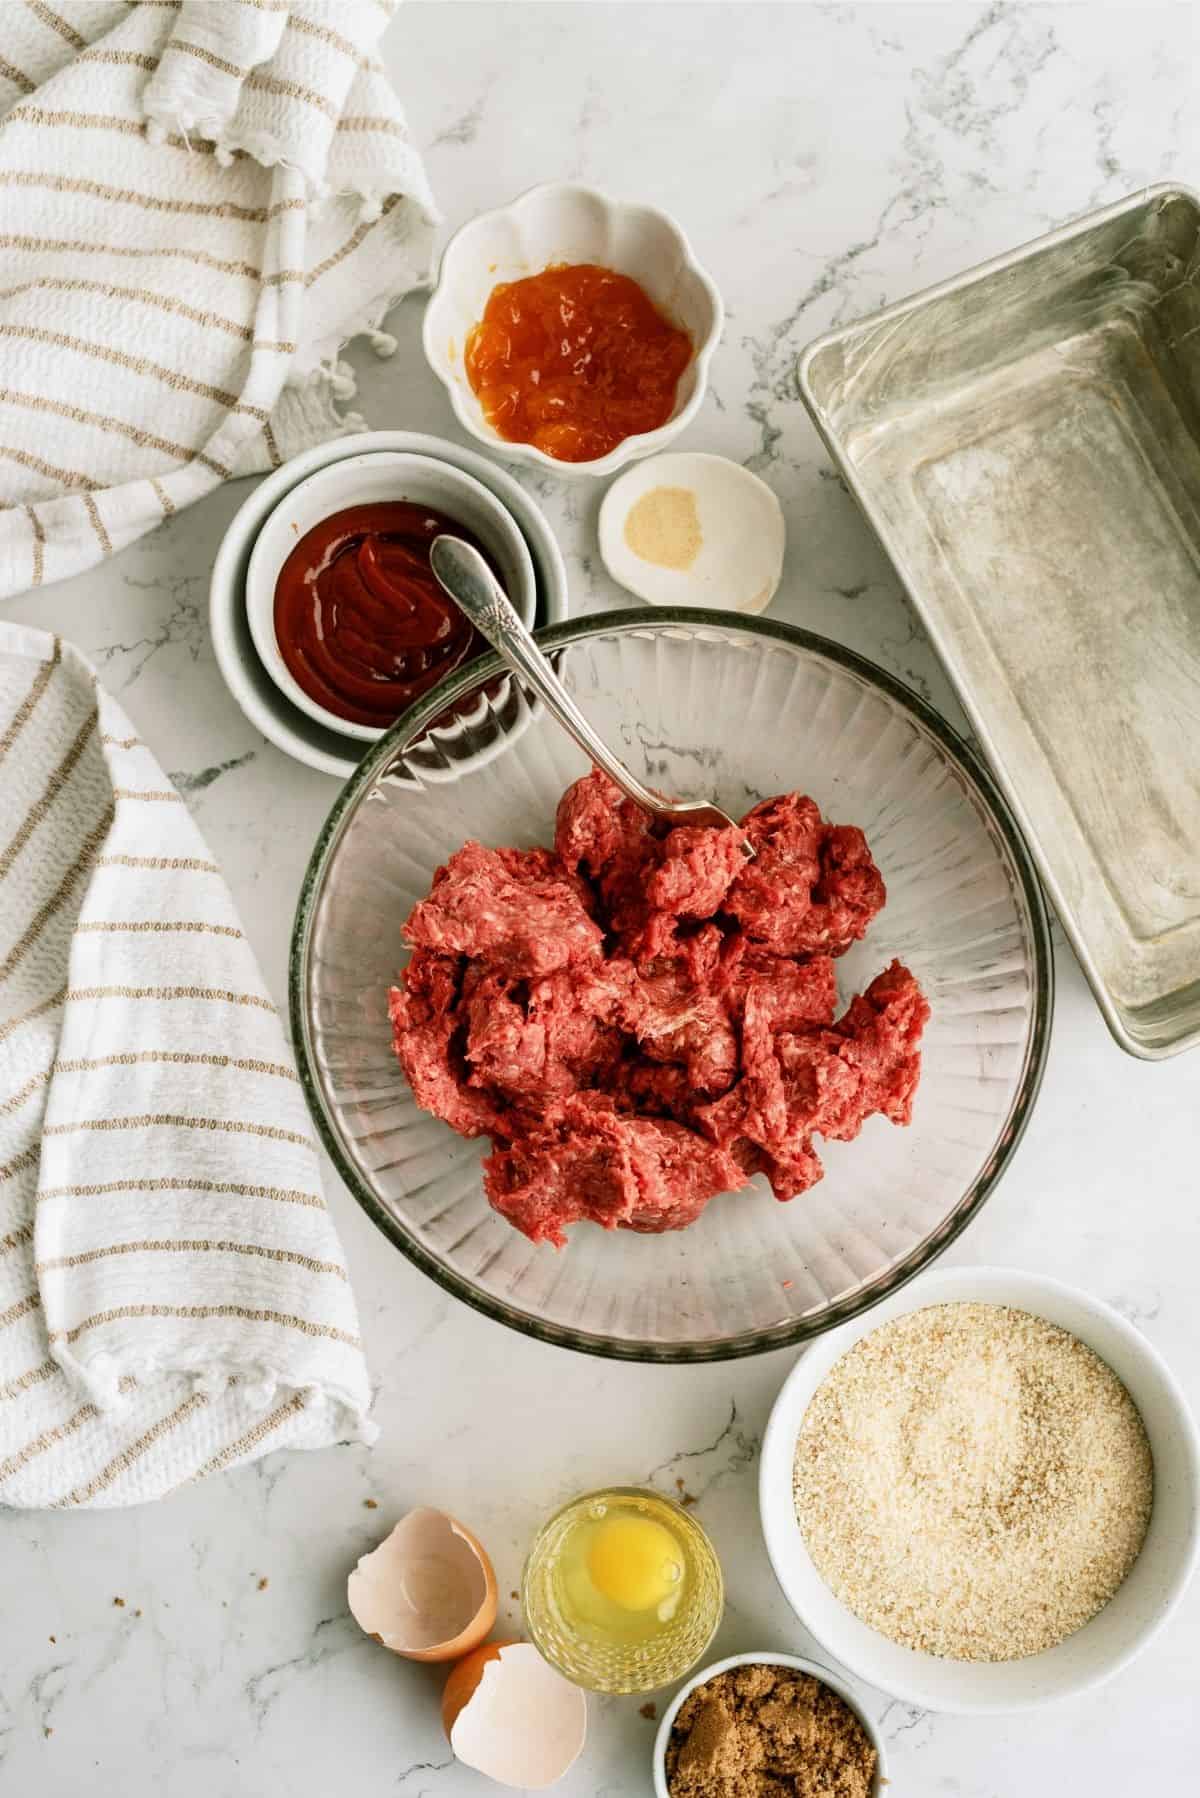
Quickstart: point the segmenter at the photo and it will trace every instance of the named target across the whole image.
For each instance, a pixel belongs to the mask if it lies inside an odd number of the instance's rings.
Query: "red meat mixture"
[[[861,830],[826,823],[812,800],[794,793],[763,801],[741,821],[757,855],[747,862],[737,832],[684,826],[662,834],[597,771],[568,788],[558,808],[555,849],[489,849],[470,841],[441,868],[404,927],[412,958],[389,998],[395,1050],[418,1103],[464,1135],[492,1137],[483,1177],[490,1204],[533,1240],[565,1244],[564,1227],[581,1219],[646,1232],[683,1228],[719,1193],[737,1190],[762,1171],[780,1200],[794,1198],[822,1177],[813,1137],[851,1139],[873,1113],[907,1125],[920,1072],[919,1043],[930,1010],[912,973],[895,961],[838,1018],[833,960],[864,935],[887,895]]]

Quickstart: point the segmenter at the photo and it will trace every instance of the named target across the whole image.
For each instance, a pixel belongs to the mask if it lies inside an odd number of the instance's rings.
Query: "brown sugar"
[[[759,1663],[731,1669],[700,1686],[679,1710],[665,1753],[669,1798],[851,1798],[871,1798],[878,1757],[862,1724],[845,1702],[821,1681],[788,1668]]]

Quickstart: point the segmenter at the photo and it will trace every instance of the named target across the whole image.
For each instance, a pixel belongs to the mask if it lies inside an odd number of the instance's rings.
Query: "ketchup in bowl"
[[[430,507],[402,500],[347,507],[319,523],[298,540],[278,574],[274,602],[274,624],[279,650],[291,675],[312,700],[337,716],[356,723],[385,728],[432,685],[485,647],[482,639],[442,589],[430,567],[429,546],[438,535],[447,531],[474,545],[492,564],[481,544],[461,524]]]

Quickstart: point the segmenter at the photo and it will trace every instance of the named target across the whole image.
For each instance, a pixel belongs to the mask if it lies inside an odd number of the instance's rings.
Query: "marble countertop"
[[[384,47],[450,226],[544,178],[571,175],[671,209],[723,291],[730,315],[707,402],[683,443],[732,455],[766,476],[785,505],[790,547],[775,615],[811,626],[875,658],[957,718],[944,678],[887,565],[825,458],[793,386],[795,355],[811,337],[1150,181],[1200,179],[1191,9],[1183,5],[900,4],[871,5],[405,5]],[[211,1798],[346,1791],[360,1798],[482,1798],[491,1787],[451,1761],[438,1724],[435,1675],[394,1659],[364,1638],[345,1612],[345,1572],[395,1513],[424,1500],[462,1514],[492,1548],[506,1601],[536,1520],[571,1492],[603,1480],[688,1484],[725,1566],[730,1604],[715,1651],[813,1647],[778,1593],[756,1527],[755,1475],[759,1435],[791,1355],[686,1369],[609,1364],[545,1347],[503,1330],[445,1296],[388,1246],[329,1172],[329,1190],[357,1288],[383,1429],[379,1446],[273,1458],[138,1512],[0,1517],[0,1792]],[[947,1258],[1030,1266],[1090,1288],[1138,1323],[1195,1393],[1200,1387],[1196,1283],[1197,1057],[1149,1067],[1117,1051],[1060,936],[1058,1010],[1042,1100],[1007,1179]],[[235,484],[93,573],[11,604],[12,617],[60,630],[86,650],[182,790],[225,869],[273,990],[282,1000],[289,928],[302,869],[337,784],[286,759],[257,736],[223,688],[209,645],[205,592],[216,543],[247,488]],[[894,1790],[914,1798],[1037,1798],[1183,1791],[1195,1776],[1200,1586],[1149,1652],[1101,1692],[1042,1712],[986,1722],[933,1716],[867,1693],[889,1746]],[[353,354],[369,423],[454,434],[448,404],[419,355],[419,298],[394,313],[395,358]],[[653,1731],[635,1701],[596,1701],[586,1755],[559,1789],[565,1798],[642,1798]],[[524,475],[562,537],[577,610],[625,603],[595,558],[596,488]]]

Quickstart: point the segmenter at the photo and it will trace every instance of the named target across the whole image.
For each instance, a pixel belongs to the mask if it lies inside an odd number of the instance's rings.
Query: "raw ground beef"
[[[533,1240],[565,1244],[565,1226],[581,1219],[650,1233],[685,1227],[717,1193],[735,1191],[762,1171],[780,1200],[792,1199],[822,1177],[812,1138],[851,1139],[873,1113],[907,1125],[920,1070],[919,1043],[930,1010],[911,972],[895,961],[837,1018],[834,960],[865,934],[887,896],[861,830],[826,823],[812,800],[794,793],[763,801],[741,821],[757,853],[747,862],[737,832],[684,826],[663,834],[598,771],[569,788],[559,805],[554,850],[488,849],[470,841],[451,858],[404,926],[412,957],[389,999],[395,1050],[418,1103],[464,1135],[492,1137],[483,1183],[491,1205]]]

